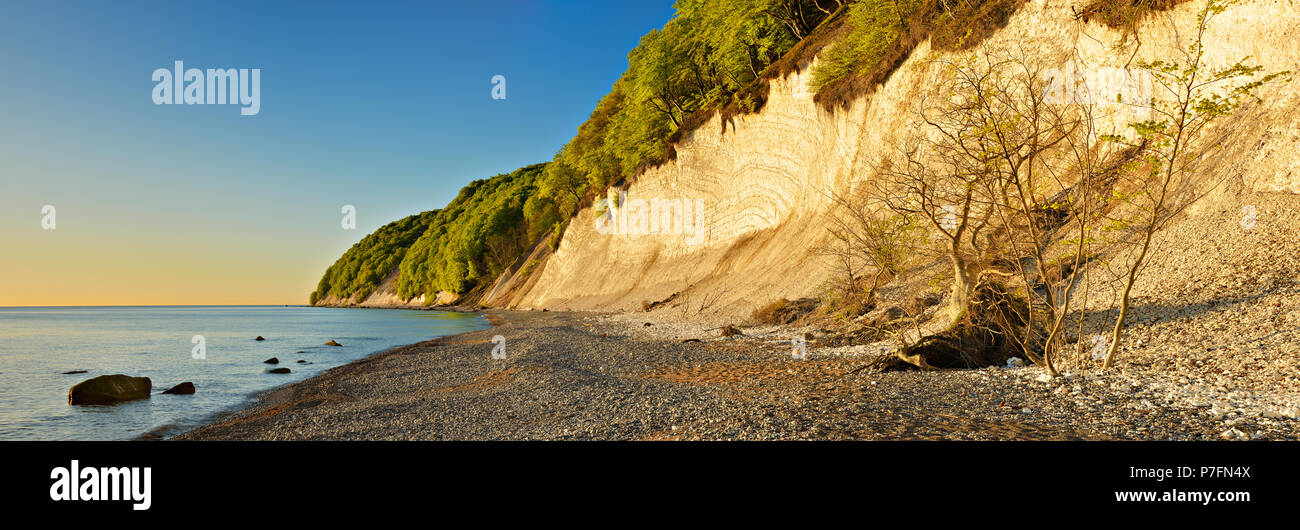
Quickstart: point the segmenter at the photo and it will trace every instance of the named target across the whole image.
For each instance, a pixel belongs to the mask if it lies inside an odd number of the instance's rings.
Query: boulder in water
[[[292,372],[289,368],[275,368],[268,370],[268,373],[275,374],[287,374]]]
[[[280,362],[277,357],[273,357],[264,361],[265,364],[277,364]]]
[[[253,340],[258,341],[262,341],[266,340],[265,338],[259,335]]]
[[[146,377],[134,377],[122,374],[100,376],[83,381],[75,385],[68,391],[68,404],[75,405],[110,404],[135,399],[148,398],[152,388],[151,380]]]
[[[183,382],[178,384],[163,392],[163,394],[195,394],[195,388],[192,382]]]

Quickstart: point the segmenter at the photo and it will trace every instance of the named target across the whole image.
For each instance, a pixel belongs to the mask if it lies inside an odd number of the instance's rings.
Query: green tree
[[[1131,304],[1131,292],[1146,262],[1154,235],[1174,217],[1199,198],[1191,184],[1191,178],[1212,153],[1222,148],[1230,138],[1231,127],[1211,132],[1210,125],[1236,113],[1246,103],[1259,100],[1256,91],[1265,84],[1290,76],[1290,71],[1265,74],[1260,66],[1248,64],[1249,57],[1224,67],[1212,67],[1205,62],[1206,31],[1211,21],[1229,7],[1238,4],[1240,0],[1209,0],[1198,14],[1190,44],[1183,49],[1180,60],[1138,61],[1138,67],[1153,74],[1156,93],[1149,107],[1155,118],[1130,125],[1137,137],[1136,143],[1119,136],[1109,136],[1108,140],[1142,149],[1145,164],[1128,186],[1133,191],[1124,197],[1141,213],[1139,220],[1131,225],[1139,239],[1136,255],[1129,261],[1121,295],[1119,313],[1113,328],[1103,363],[1104,369],[1112,366],[1119,347]]]

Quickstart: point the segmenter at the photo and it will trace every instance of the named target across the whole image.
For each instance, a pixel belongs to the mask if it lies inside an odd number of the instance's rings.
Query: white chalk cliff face
[[[537,278],[505,299],[486,299],[490,306],[590,310],[641,310],[643,302],[667,301],[655,309],[690,317],[738,318],[775,299],[816,296],[831,273],[829,264],[815,252],[826,239],[832,194],[868,179],[880,158],[897,152],[922,90],[935,84],[939,70],[930,66],[931,50],[924,42],[881,88],[840,111],[829,112],[816,105],[808,85],[812,68],[772,82],[768,101],[759,113],[736,117],[725,132],[717,116],[678,143],[676,159],[636,177],[622,203],[627,222],[587,208],[572,221],[555,253],[544,262]],[[1271,85],[1261,92],[1265,104],[1231,120],[1241,128],[1232,147],[1228,182],[1187,214],[1193,216],[1231,195],[1277,192],[1300,193],[1300,85],[1293,81]],[[1024,50],[1043,66],[1063,68],[1071,61],[1085,68],[1125,67],[1133,49],[1116,50],[1122,34],[1102,26],[1073,20],[1070,1],[1030,0],[983,47]],[[1231,8],[1213,20],[1207,39],[1207,63],[1222,67],[1248,56],[1267,71],[1300,70],[1300,13],[1294,0],[1253,0]],[[1192,0],[1171,11],[1150,15],[1141,26],[1139,59],[1176,58],[1173,47],[1190,39],[1201,2]],[[702,207],[703,219],[697,230],[665,229],[665,222],[653,227],[639,216],[655,200],[677,200]],[[1116,113],[1106,126],[1119,132],[1132,119]],[[660,201],[656,215],[675,211]]]

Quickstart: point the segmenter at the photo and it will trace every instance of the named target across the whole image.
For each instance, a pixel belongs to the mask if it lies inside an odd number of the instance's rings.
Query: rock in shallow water
[[[278,358],[277,357],[273,357],[264,361],[264,364],[278,364],[279,362]]]
[[[115,374],[96,377],[76,384],[68,391],[68,404],[75,405],[110,404],[118,402],[149,397],[152,387],[151,379],[144,377],[134,377],[121,374]]]
[[[333,340],[331,340],[327,342],[323,345],[332,346],[342,346],[341,344]]]
[[[196,390],[192,382],[182,382],[163,392],[163,394],[194,394]]]
[[[291,372],[289,368],[276,368],[268,370],[268,373],[275,374],[287,374]]]

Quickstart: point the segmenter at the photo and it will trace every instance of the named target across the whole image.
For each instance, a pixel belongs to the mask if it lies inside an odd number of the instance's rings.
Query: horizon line
[[[0,309],[39,308],[136,308],[159,307],[318,307],[313,305],[303,304],[124,304],[122,305],[0,305]]]

